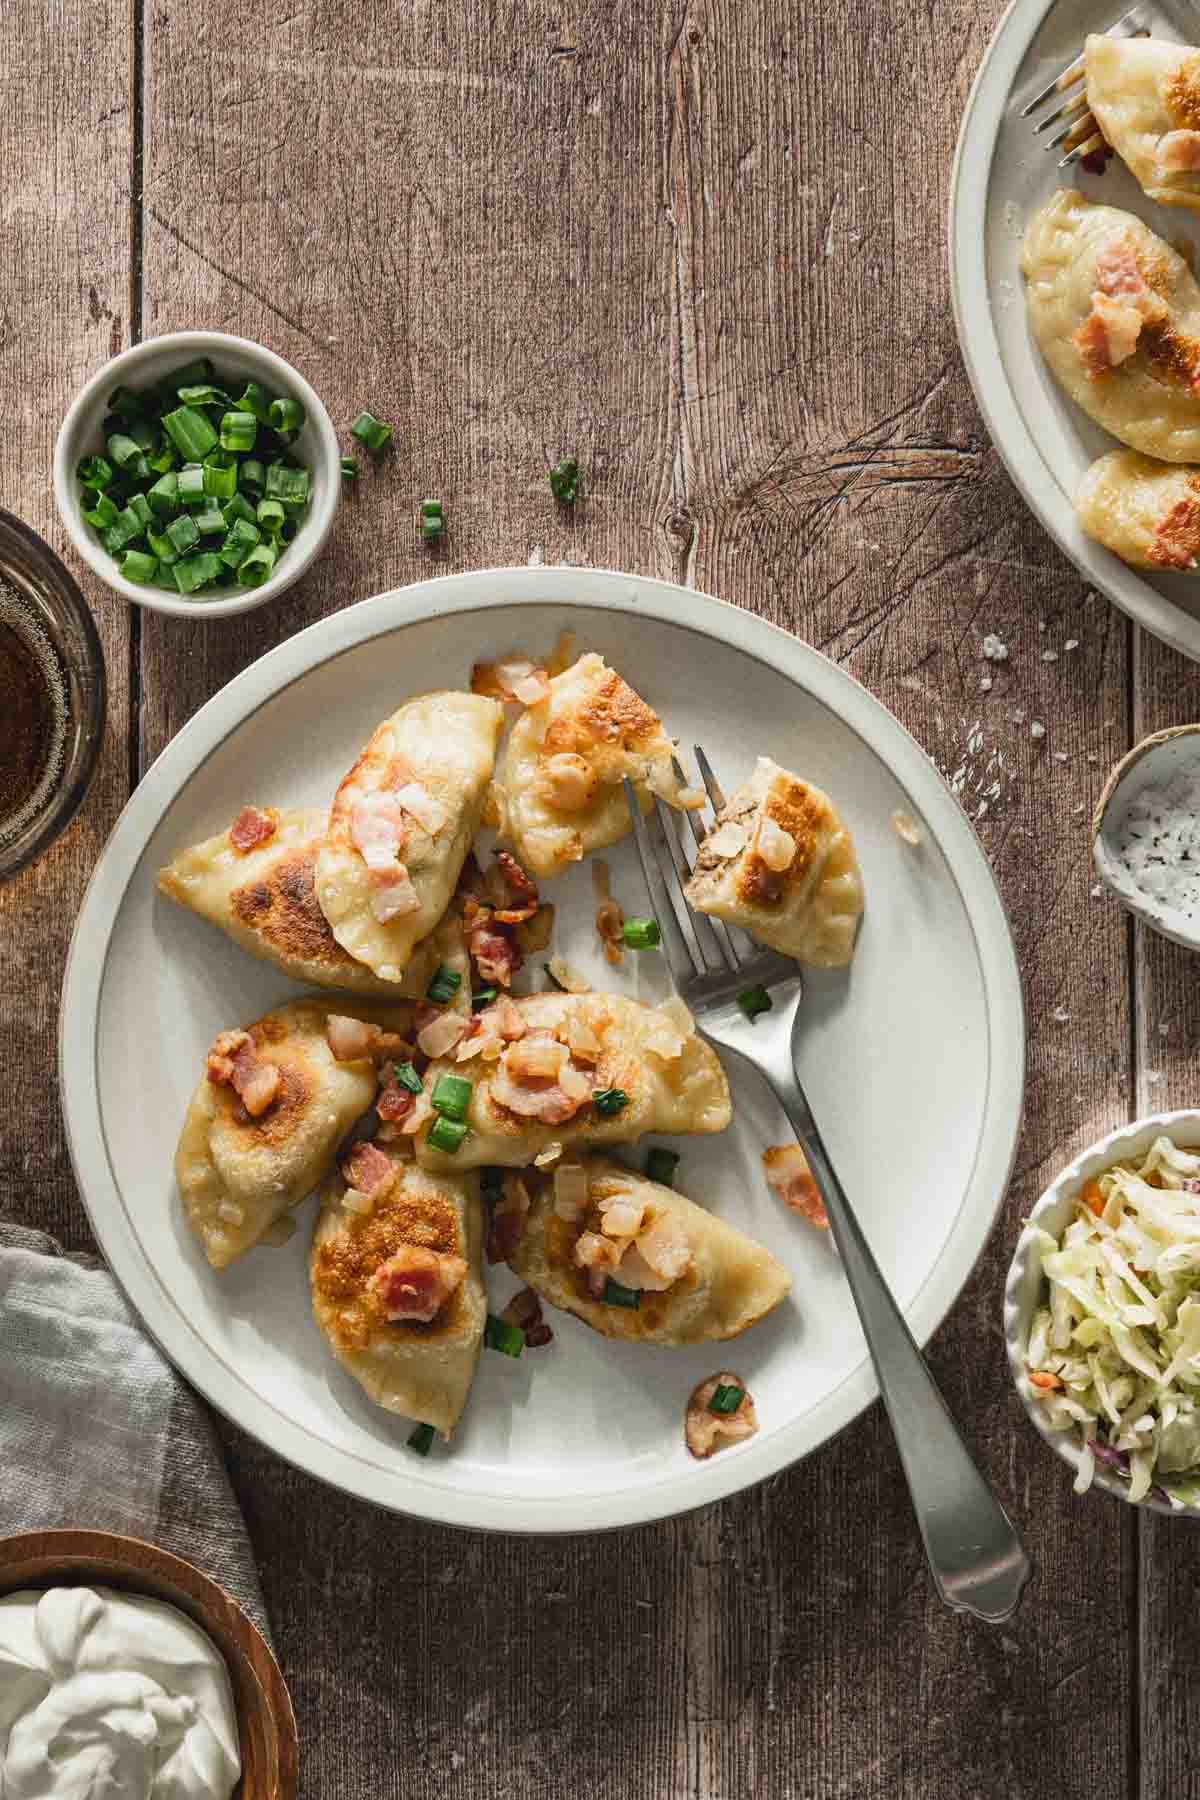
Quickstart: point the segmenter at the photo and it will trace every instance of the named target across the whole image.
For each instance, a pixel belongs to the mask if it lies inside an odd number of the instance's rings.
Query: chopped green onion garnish
[[[421,532],[424,539],[433,540],[443,534],[444,522],[442,504],[438,499],[428,499],[421,504]]]
[[[178,454],[173,445],[165,440],[153,453],[147,454],[146,459],[149,470],[155,474],[161,475],[173,470],[177,467],[179,460]]]
[[[181,593],[189,593],[219,579],[224,571],[219,557],[214,552],[204,552],[190,558],[180,560],[174,565],[173,572],[176,583]]]
[[[144,534],[145,524],[135,510],[128,506],[119,512],[116,519],[104,535],[105,546],[112,552],[123,548]]]
[[[619,1087],[593,1090],[592,1101],[597,1111],[604,1117],[611,1117],[620,1113],[629,1103],[630,1098],[627,1092]]]
[[[745,1389],[735,1384],[719,1384],[707,1403],[707,1410],[715,1414],[728,1415],[735,1413],[745,1398]]]
[[[237,492],[237,470],[235,460],[228,451],[218,450],[205,459],[202,473],[204,494],[219,500],[231,498]]]
[[[164,378],[163,386],[169,394],[177,395],[181,387],[209,384],[214,376],[213,365],[207,357],[201,357],[173,372],[171,376]]]
[[[178,553],[172,541],[165,533],[159,534],[148,528],[146,534],[150,550],[158,561],[168,566],[172,565],[178,560]]]
[[[177,553],[182,553],[194,547],[199,541],[200,533],[191,514],[184,513],[169,522],[166,527],[166,533]]]
[[[663,1147],[652,1147],[648,1153],[646,1163],[646,1174],[651,1181],[667,1186],[672,1186],[676,1169],[680,1159],[679,1154]]]
[[[467,1125],[463,1122],[439,1116],[429,1130],[427,1142],[430,1147],[448,1154],[453,1154],[459,1149],[467,1134]]]
[[[303,407],[296,401],[289,397],[272,400],[269,409],[269,425],[286,442],[290,442],[304,426],[306,416]]]
[[[436,1004],[446,1005],[454,999],[461,985],[462,979],[461,973],[451,969],[443,963],[438,968],[427,989],[426,999]]]
[[[98,531],[105,530],[113,524],[118,516],[118,509],[112,500],[104,493],[100,492],[95,494],[95,506],[90,510],[84,510],[83,518]]]
[[[265,489],[266,473],[264,464],[256,458],[248,458],[239,468],[239,486],[248,493],[261,497]]]
[[[181,386],[176,390],[179,401],[183,404],[199,407],[220,405],[223,409],[230,407],[233,403],[228,393],[210,383],[201,383]]]
[[[652,917],[631,919],[624,921],[622,933],[624,945],[631,949],[640,950],[658,947],[661,942],[661,929],[656,919]]]
[[[252,525],[256,525],[256,512],[254,507],[248,503],[243,494],[239,492],[222,503],[221,509],[226,524],[231,525],[236,520],[242,520]]]
[[[180,506],[179,476],[176,472],[171,471],[162,475],[148,490],[146,497],[151,510],[161,517],[173,514]]]
[[[493,1314],[488,1313],[484,1334],[485,1346],[514,1358],[519,1357],[525,1346],[525,1333],[520,1327]]]
[[[494,1203],[502,1198],[505,1170],[501,1167],[493,1165],[485,1165],[479,1170],[481,1196],[485,1202]]]
[[[279,461],[269,463],[266,472],[266,485],[265,490],[267,497],[281,502],[286,506],[304,506],[309,497],[309,470],[302,468],[298,469]]]
[[[77,478],[84,487],[102,491],[110,486],[114,475],[113,465],[103,456],[96,455],[83,458],[77,466]]]
[[[224,532],[225,522],[220,506],[210,500],[204,507],[196,510],[192,515],[197,530],[202,536]]]
[[[234,404],[235,408],[250,413],[265,427],[270,424],[270,409],[272,396],[256,382],[251,381],[247,383],[243,394]]]
[[[259,501],[256,511],[257,522],[266,535],[278,536],[287,518],[282,504],[275,499]]]
[[[127,505],[127,510],[138,518],[144,531],[153,521],[153,514],[146,496],[142,493],[136,492],[130,496]]]
[[[427,1456],[434,1442],[435,1431],[433,1426],[424,1423],[416,1426],[406,1441],[407,1447],[422,1456]]]
[[[221,419],[219,437],[221,448],[229,452],[247,453],[254,448],[257,432],[257,422],[252,414],[238,410],[224,412]]]
[[[131,479],[145,479],[150,470],[144,452],[131,436],[118,432],[109,436],[105,442],[110,460]]]
[[[203,504],[206,497],[204,481],[204,467],[199,464],[187,464],[179,471],[177,477],[177,497],[180,504],[187,506],[198,506]]]
[[[473,1085],[468,1079],[444,1073],[436,1080],[431,1096],[431,1103],[435,1111],[447,1119],[460,1121],[465,1120],[472,1092]]]
[[[118,565],[123,576],[130,581],[146,583],[152,581],[157,568],[157,557],[134,550],[130,550],[125,552]]]
[[[218,435],[204,413],[193,407],[183,405],[163,416],[163,426],[181,453],[191,460],[202,460],[218,443]]]
[[[737,997],[737,1004],[747,1018],[752,1021],[760,1014],[772,1009],[772,1002],[765,988],[758,986],[739,993]]]
[[[561,503],[567,505],[573,504],[577,496],[579,473],[578,460],[572,456],[563,459],[550,470],[549,479],[553,495]]]
[[[395,1062],[393,1067],[397,1084],[414,1095],[419,1095],[423,1090],[423,1081],[411,1061]]]
[[[632,1289],[618,1282],[610,1276],[606,1281],[601,1297],[603,1303],[635,1310],[640,1306],[640,1290]]]
[[[345,454],[341,459],[341,473],[344,479],[352,481],[357,478],[358,468],[355,458]]]
[[[271,546],[260,542],[249,553],[238,569],[238,579],[243,586],[255,587],[266,581],[273,571],[277,558],[277,551]]]
[[[392,427],[376,419],[368,412],[363,411],[357,416],[351,428],[351,434],[374,455],[380,455],[392,437]]]
[[[239,568],[249,553],[259,542],[260,535],[256,526],[238,517],[230,525],[219,553],[223,563],[235,570]]]
[[[475,991],[472,1002],[472,1011],[480,1011],[498,997],[500,990],[495,986],[485,986]]]

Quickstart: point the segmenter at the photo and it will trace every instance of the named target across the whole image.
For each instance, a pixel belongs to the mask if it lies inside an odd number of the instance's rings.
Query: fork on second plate
[[[1014,1613],[1033,1568],[1010,1522],[973,1463],[887,1285],[828,1154],[796,1071],[795,1045],[800,1025],[803,983],[799,967],[792,959],[761,949],[743,931],[691,909],[683,890],[709,826],[696,812],[679,813],[656,797],[644,816],[631,781],[624,785],[640,861],[673,982],[704,1036],[752,1064],[767,1081],[794,1130],[822,1198],[863,1329],[898,1446],[934,1584],[946,1604],[992,1624]],[[724,795],[706,754],[697,746],[695,756],[715,819],[724,808]]]
[[[1021,118],[1028,118],[1056,97],[1063,97],[1063,103],[1041,119],[1034,129],[1038,135],[1061,121],[1061,129],[1046,143],[1049,150],[1065,145],[1067,152],[1057,166],[1064,167],[1106,147],[1106,142],[1089,107],[1085,85],[1086,77],[1085,57],[1082,51],[1022,109]],[[1151,35],[1149,8],[1138,4],[1107,29],[1105,36],[1132,37]]]

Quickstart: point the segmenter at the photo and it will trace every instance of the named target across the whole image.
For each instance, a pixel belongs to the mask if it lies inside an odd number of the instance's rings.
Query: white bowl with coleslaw
[[[1075,1474],[1077,1492],[1093,1487],[1164,1515],[1200,1518],[1200,1108],[1161,1113],[1119,1128],[1081,1153],[1040,1196],[1018,1239],[1005,1290],[1005,1336],[1015,1386],[1033,1426]],[[1104,1206],[1098,1218],[1083,1197]],[[1052,1375],[1044,1387],[1030,1377]],[[1141,1179],[1153,1173],[1162,1187]]]

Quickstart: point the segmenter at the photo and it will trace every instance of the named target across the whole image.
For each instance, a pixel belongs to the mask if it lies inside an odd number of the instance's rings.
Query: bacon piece
[[[1159,140],[1154,157],[1158,167],[1164,174],[1200,172],[1200,131],[1182,129],[1167,133]]]
[[[471,1022],[464,1015],[450,1011],[443,1011],[418,1033],[417,1044],[422,1053],[432,1059],[444,1056],[457,1045],[466,1034]]]
[[[752,1399],[741,1378],[731,1372],[722,1372],[699,1385],[690,1396],[685,1416],[685,1440],[690,1453],[698,1459],[705,1459],[728,1443],[744,1440],[756,1434],[758,1423]],[[734,1413],[726,1415],[711,1413],[707,1405],[720,1386],[733,1386],[743,1390],[743,1399]]]
[[[331,1014],[326,1021],[326,1038],[331,1053],[336,1061],[355,1061],[363,1059],[372,1053],[379,1035],[378,1028],[368,1023],[348,1016]]]
[[[798,1144],[771,1147],[763,1153],[762,1160],[768,1182],[780,1195],[786,1205],[819,1227],[828,1228],[829,1221],[816,1184],[803,1151]]]
[[[384,791],[367,794],[353,806],[350,823],[352,842],[371,870],[386,871],[393,869],[406,837],[405,811],[396,795]]]
[[[691,1244],[682,1225],[664,1214],[652,1220],[648,1228],[641,1232],[636,1242],[636,1251],[664,1289],[680,1279],[691,1264],[692,1258]]]
[[[376,1110],[381,1120],[391,1123],[404,1119],[412,1110],[416,1097],[409,1091],[393,1081],[383,1087],[376,1101]]]
[[[531,1199],[524,1181],[519,1175],[507,1175],[504,1179],[500,1199],[492,1206],[485,1246],[485,1258],[490,1265],[507,1262],[518,1247],[531,1204]]]
[[[420,782],[413,781],[407,783],[395,792],[395,800],[426,831],[432,836],[437,834],[445,824],[448,816],[445,807]]]
[[[574,1258],[577,1266],[589,1272],[589,1276],[599,1274],[601,1290],[608,1274],[615,1271],[621,1262],[623,1251],[621,1245],[613,1240],[594,1232],[584,1231],[575,1245]]]
[[[467,934],[467,946],[483,983],[493,983],[508,988],[521,964],[520,956],[511,940],[502,933],[485,925],[476,927]]]
[[[506,1051],[503,1061],[504,1070],[513,1079],[520,1082],[540,1079],[557,1080],[569,1056],[568,1048],[549,1032],[539,1031],[525,1034]]]
[[[527,1084],[515,1082],[506,1072],[502,1060],[491,1080],[491,1097],[494,1102],[519,1116],[535,1118],[549,1125],[564,1123],[577,1113],[584,1101],[568,1095],[558,1083],[541,1081]]]
[[[1176,503],[1156,527],[1154,542],[1148,553],[1148,560],[1157,566],[1187,570],[1195,567],[1200,553],[1200,503],[1194,498],[1187,498]]]
[[[369,879],[369,903],[372,914],[382,924],[395,917],[405,916],[420,909],[421,901],[403,864],[396,863],[386,869],[371,869]]]
[[[493,1028],[501,1038],[507,1041],[515,1041],[524,1037],[528,1029],[524,1016],[514,1002],[506,996],[501,996],[488,1011],[488,1017],[492,1022]]]
[[[391,1321],[430,1322],[463,1282],[467,1273],[467,1264],[462,1258],[413,1245],[405,1245],[375,1271],[370,1283]]]
[[[232,1086],[249,1115],[256,1118],[264,1114],[278,1096],[282,1083],[280,1072],[276,1065],[259,1057],[257,1049],[249,1033],[240,1030],[220,1033],[206,1057],[206,1072],[209,1080],[216,1084]]]
[[[358,1141],[341,1161],[341,1171],[349,1186],[371,1199],[376,1199],[389,1189],[396,1179],[397,1170],[391,1159],[368,1141]]]
[[[240,853],[244,854],[270,841],[277,831],[280,813],[274,808],[259,809],[250,805],[241,809],[231,825],[228,834],[232,847]]]
[[[538,899],[538,887],[517,860],[508,851],[500,850],[495,853],[495,866],[499,869],[512,900],[522,904],[531,903],[536,906]]]
[[[1128,234],[1105,244],[1096,255],[1096,280],[1099,291],[1114,299],[1141,301],[1153,298],[1153,294],[1145,278],[1138,257],[1137,246]]]
[[[1111,300],[1099,290],[1093,294],[1091,312],[1073,335],[1073,342],[1078,350],[1088,378],[1095,381],[1133,354],[1144,320],[1138,307],[1128,302]]]
[[[549,1325],[545,1322],[539,1297],[531,1288],[526,1287],[516,1292],[500,1316],[506,1321],[516,1325],[525,1333],[525,1344],[527,1348],[540,1347],[552,1341],[553,1334]]]

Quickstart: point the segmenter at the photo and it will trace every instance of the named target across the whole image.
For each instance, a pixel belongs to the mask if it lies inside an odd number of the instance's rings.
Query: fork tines
[[[1057,165],[1061,168],[1105,147],[1105,140],[1088,106],[1086,88],[1079,88],[1085,77],[1085,60],[1081,53],[1023,108],[1020,117],[1027,118],[1049,101],[1064,95],[1062,104],[1041,119],[1034,129],[1038,135],[1058,123],[1061,129],[1047,143],[1046,148],[1053,149],[1064,145],[1067,152]],[[1139,4],[1108,29],[1106,36],[1129,37],[1149,35],[1145,8]]]

